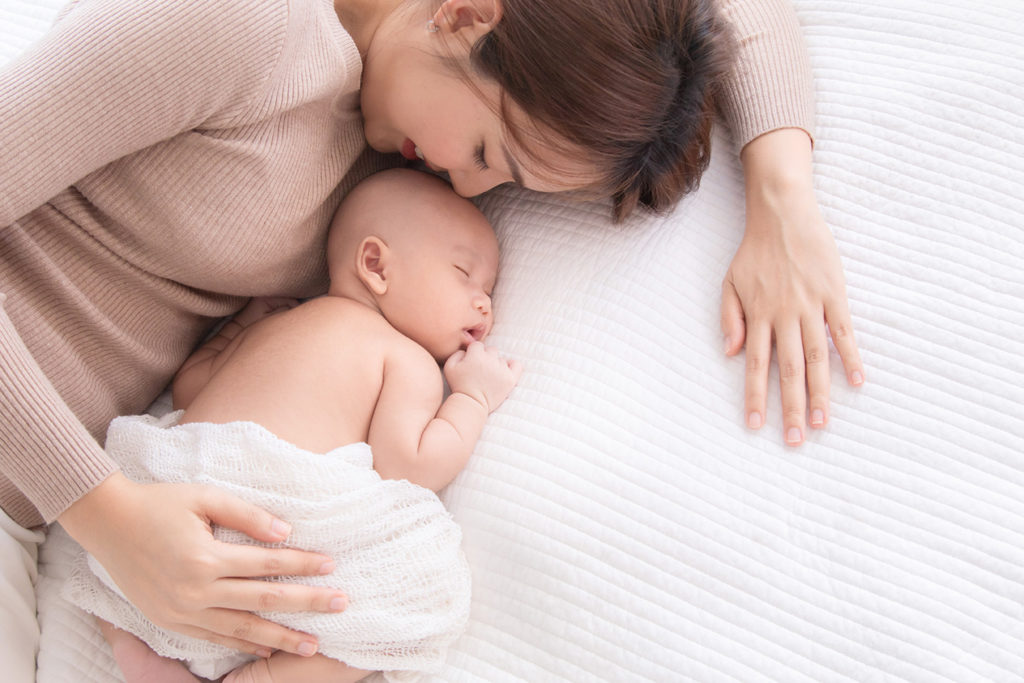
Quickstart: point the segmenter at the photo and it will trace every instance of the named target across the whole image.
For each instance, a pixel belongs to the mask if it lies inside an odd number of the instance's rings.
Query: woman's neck
[[[364,59],[378,30],[398,9],[407,4],[408,0],[334,0],[334,8],[340,22],[355,43],[360,54]]]

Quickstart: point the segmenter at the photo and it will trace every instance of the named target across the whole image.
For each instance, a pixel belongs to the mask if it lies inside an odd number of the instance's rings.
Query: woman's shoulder
[[[184,46],[197,47],[216,37],[232,41],[253,33],[264,35],[268,32],[282,32],[288,20],[293,3],[310,2],[314,0],[263,0],[259,3],[248,0],[220,0],[216,2],[168,2],[164,0],[73,0],[59,13],[56,26],[66,25],[80,29],[85,22],[98,31],[103,25],[134,29],[131,33],[123,34],[124,47],[129,49],[136,43],[145,42],[147,34],[165,37],[174,34],[182,34]]]
[[[263,85],[273,72],[288,36],[292,1],[305,2],[310,0],[229,0],[189,2],[168,2],[164,0],[76,0],[60,14],[50,35],[71,59],[93,59],[99,69],[103,54],[115,62],[119,74],[144,84],[160,80],[186,83],[179,96],[188,98],[209,90],[227,90],[243,98]]]

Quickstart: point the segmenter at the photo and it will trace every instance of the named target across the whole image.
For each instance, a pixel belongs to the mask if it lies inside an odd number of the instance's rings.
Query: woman
[[[708,1],[605,1],[599,11],[593,0],[336,0],[187,2],[82,0],[69,8],[44,40],[0,72],[0,265],[6,302],[0,315],[1,541],[19,553],[5,572],[23,614],[4,614],[15,633],[35,617],[30,579],[38,537],[29,528],[57,520],[108,569],[125,594],[158,625],[253,652],[315,653],[316,639],[256,618],[249,609],[337,611],[345,606],[341,593],[235,578],[331,571],[319,554],[217,545],[208,524],[231,526],[266,542],[284,539],[288,525],[221,492],[190,486],[140,486],[123,478],[99,445],[112,416],[144,411],[208,328],[254,295],[309,296],[327,282],[322,243],[329,219],[345,191],[383,162],[376,152],[399,152],[447,173],[458,192],[470,196],[510,180],[541,191],[574,190],[611,197],[620,216],[639,203],[661,210],[694,185],[707,160],[708,111],[719,100],[742,151],[747,187],[747,232],[725,281],[722,318],[727,354],[747,347],[746,411],[751,428],[762,424],[772,336],[778,341],[787,441],[801,442],[809,402],[812,427],[825,425],[828,405],[826,319],[852,382],[862,379],[836,249],[818,211],[810,183],[810,83],[798,31],[783,1],[734,0],[722,4],[739,40],[738,65],[719,94],[729,46]],[[32,666],[32,643],[4,651],[4,661]]]

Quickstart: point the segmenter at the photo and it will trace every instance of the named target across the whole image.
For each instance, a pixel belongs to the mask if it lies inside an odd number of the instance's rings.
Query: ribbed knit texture
[[[726,88],[722,111],[738,149],[763,133],[776,129],[792,127],[805,129],[813,139],[814,117],[814,95],[812,84],[810,62],[797,19],[789,0],[722,0],[721,5],[726,18],[733,26],[738,44],[738,58],[733,77]]]
[[[348,187],[387,162],[365,149],[357,103],[361,69],[357,49],[338,21],[331,0],[204,1],[82,0],[66,11],[46,38],[0,71],[0,259],[0,290],[7,297],[0,325],[0,507],[26,527],[51,520],[116,469],[99,447],[108,423],[115,415],[141,413],[168,381],[213,320],[236,310],[249,295],[305,295],[321,292],[327,281],[322,247],[330,218]],[[725,115],[740,145],[772,127],[810,127],[810,81],[795,16],[783,1],[731,0],[725,6],[741,37],[741,69],[729,87]]]

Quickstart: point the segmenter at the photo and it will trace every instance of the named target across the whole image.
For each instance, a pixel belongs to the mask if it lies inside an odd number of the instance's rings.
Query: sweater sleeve
[[[780,128],[802,128],[814,139],[814,96],[812,75],[805,43],[790,0],[721,0],[723,13],[732,26],[737,44],[737,59],[732,75],[726,85],[722,106],[722,113],[736,143],[740,149],[759,135]]]
[[[288,3],[229,0],[222,2],[167,2],[163,0],[80,0],[41,41],[0,70],[0,239],[9,226],[91,172],[116,159],[190,130],[228,126],[241,116],[251,116],[273,71],[287,29]],[[26,497],[6,512],[23,524],[53,521],[72,503],[117,469],[42,371],[4,310],[0,291],[0,467],[6,480]]]
[[[63,401],[35,362],[0,304],[0,421],[0,464],[6,477],[30,500],[46,522],[52,522],[69,505],[116,470],[116,466]],[[7,509],[8,514],[22,524],[38,523],[34,509],[17,510]]]
[[[225,126],[254,102],[271,75],[287,29],[288,3],[229,0],[222,2],[168,2],[164,0],[82,0],[62,16],[44,38],[0,71],[0,226],[6,226],[97,169],[118,158],[196,128]]]

